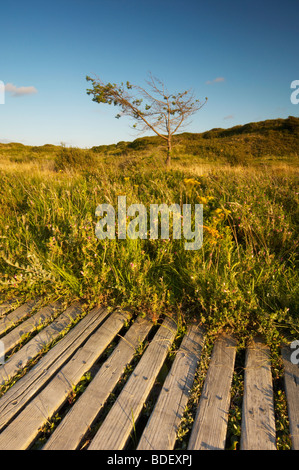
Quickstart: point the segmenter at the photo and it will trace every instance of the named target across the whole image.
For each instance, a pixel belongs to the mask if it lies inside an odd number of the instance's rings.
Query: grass
[[[1,174],[0,255],[0,291],[2,299],[18,296],[47,295],[63,295],[71,299],[85,298],[90,302],[133,307],[139,314],[149,314],[155,321],[161,313],[195,318],[215,334],[231,328],[241,341],[247,341],[252,334],[262,333],[271,344],[289,335],[298,336],[298,261],[296,256],[298,245],[298,168],[292,163],[253,161],[252,165],[233,165],[226,163],[198,161],[186,156],[184,162],[174,159],[171,169],[164,169],[162,154],[143,154],[142,158],[118,155],[107,158],[98,155],[92,169],[80,150],[70,150],[71,158],[65,158],[67,150],[62,147],[62,153],[55,156],[51,153],[42,159],[37,151],[30,161],[14,157],[14,161],[7,161],[7,155],[2,156]],[[98,204],[106,202],[117,208],[118,195],[127,195],[127,206],[133,203],[142,203],[148,208],[152,203],[204,204],[204,241],[199,251],[185,251],[183,240],[155,240],[98,240],[95,236],[95,210]],[[79,165],[58,170],[57,160],[64,155],[64,161],[71,161],[80,153]]]
[[[27,299],[40,295],[45,295],[45,302],[61,296],[67,301],[86,299],[91,306],[100,302],[109,307],[121,306],[141,315],[148,315],[155,323],[162,314],[176,317],[179,332],[184,331],[186,321],[194,320],[202,325],[207,333],[207,341],[189,402],[179,431],[177,449],[183,449],[186,444],[215,338],[224,330],[232,331],[239,341],[228,427],[227,448],[239,448],[243,381],[244,347],[255,334],[262,334],[271,348],[278,449],[290,448],[280,352],[280,342],[299,338],[298,313],[298,162],[296,158],[296,139],[287,129],[282,140],[267,123],[265,134],[259,135],[254,124],[246,135],[243,127],[225,131],[219,130],[210,131],[210,137],[186,135],[179,137],[170,168],[165,169],[163,153],[156,141],[148,138],[92,150],[68,149],[64,146],[25,147],[20,144],[0,145],[1,198],[0,225],[0,299],[20,298]],[[95,237],[96,207],[102,203],[111,203],[116,209],[118,195],[127,196],[127,204],[142,203],[147,208],[154,203],[202,203],[204,210],[204,240],[202,248],[196,251],[185,251],[184,240],[173,240],[171,231],[169,240],[99,240]],[[18,377],[0,389],[2,394]],[[36,357],[21,374],[36,364]],[[50,423],[47,433],[52,431],[55,423]],[[81,394],[75,389],[72,398]]]

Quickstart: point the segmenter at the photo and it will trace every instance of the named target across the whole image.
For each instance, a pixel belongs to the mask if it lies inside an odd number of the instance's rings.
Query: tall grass
[[[63,166],[63,171],[54,171],[54,163],[50,160],[39,165],[35,162],[23,164],[13,162],[1,170],[0,259],[0,290],[2,299],[17,295],[60,294],[70,298],[86,298],[90,303],[101,302],[108,305],[132,306],[139,314],[147,314],[156,319],[162,312],[195,318],[215,333],[230,327],[242,340],[258,332],[265,334],[269,340],[282,337],[287,333],[298,334],[298,262],[296,255],[298,244],[298,175],[288,167],[232,167],[228,165],[195,165],[187,158],[184,166],[179,162],[168,170],[163,169],[159,156],[149,155],[141,160],[121,157],[98,160],[92,168],[85,164],[74,171]],[[148,208],[152,203],[202,203],[204,207],[204,241],[199,251],[185,251],[184,240],[138,240],[98,240],[95,235],[95,210],[98,204],[106,202],[117,208],[118,195],[127,195],[127,204],[142,203]]]

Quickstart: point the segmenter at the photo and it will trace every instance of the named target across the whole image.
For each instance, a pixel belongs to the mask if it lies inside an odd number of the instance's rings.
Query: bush
[[[93,169],[96,165],[96,158],[93,152],[89,150],[84,150],[79,148],[71,147],[62,147],[55,159],[55,170],[57,171],[61,170],[61,171],[74,169],[77,170]]]

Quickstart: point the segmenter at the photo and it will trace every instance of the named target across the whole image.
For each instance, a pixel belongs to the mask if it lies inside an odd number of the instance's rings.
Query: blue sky
[[[0,104],[0,141],[15,141],[30,145],[59,144],[87,147],[95,145],[115,143],[122,140],[133,140],[139,136],[130,126],[131,122],[127,118],[115,119],[116,108],[94,103],[86,93],[86,75],[98,75],[104,81],[116,83],[127,80],[142,86],[149,72],[163,80],[170,91],[177,92],[192,88],[197,98],[203,100],[207,95],[208,103],[194,116],[186,131],[201,132],[216,127],[225,128],[254,121],[299,115],[299,106],[290,103],[291,81],[299,79],[298,42],[299,0],[243,0],[171,0],[76,0],[14,1],[1,4],[0,37],[0,80],[6,85],[5,104]]]

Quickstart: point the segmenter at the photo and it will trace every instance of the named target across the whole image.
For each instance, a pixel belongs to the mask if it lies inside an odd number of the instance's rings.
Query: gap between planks
[[[6,331],[15,326],[19,322],[28,316],[38,305],[41,302],[42,298],[38,298],[29,301],[22,305],[17,308],[0,319],[0,335],[4,335]]]
[[[45,327],[47,322],[54,320],[54,316],[61,310],[62,306],[62,301],[56,301],[44,307],[36,313],[16,327],[6,335],[0,339],[3,344],[3,351],[5,355],[8,353],[19,344],[21,343],[25,335],[32,333],[39,327]]]
[[[20,299],[16,298],[11,298],[13,299],[10,299],[1,303],[0,306],[0,318],[10,312],[10,311],[19,307],[22,302]]]
[[[82,357],[89,357],[82,370],[87,370],[95,359],[94,353],[81,346],[97,330],[109,313],[103,309],[97,308],[90,312],[20,380],[0,399],[0,429],[4,430],[0,436],[0,449],[28,449],[39,433],[39,429],[63,404],[74,383],[80,379],[73,369],[75,360],[80,367]],[[234,368],[236,345],[234,338],[227,336],[216,340],[191,434],[188,449],[223,449],[225,445],[232,375]],[[247,349],[246,357],[241,440],[241,449],[276,449],[274,406],[270,354],[269,348],[258,337]],[[190,330],[188,329],[150,417],[139,442],[138,449],[173,449],[178,423],[194,377],[194,365],[199,358],[202,346],[202,336],[198,338],[197,351],[187,346]],[[168,318],[163,325],[168,331],[164,337],[159,337],[162,326],[146,350],[163,347],[159,358],[160,366],[156,364],[151,378],[142,373],[151,369],[153,359],[144,362],[144,355],[133,373],[120,395],[123,400],[125,418],[118,416],[119,421],[113,431],[117,433],[125,422],[123,435],[116,438],[109,436],[110,425],[107,421],[118,401],[116,401],[88,449],[119,449],[124,448],[152,386],[151,380],[156,378],[176,334],[176,329]],[[67,425],[67,420],[62,422],[46,444],[44,448],[78,448],[80,441],[100,411],[125,367],[131,358],[133,349],[118,362],[116,350],[100,370],[102,377],[97,375],[70,412],[75,422],[81,425],[83,410],[75,416],[75,409],[93,403],[86,391],[90,388],[90,392],[99,393],[95,408],[87,415],[81,430],[79,425],[73,444],[60,444],[63,440],[67,441],[65,432],[58,440],[60,426]],[[0,369],[0,380],[9,379],[21,369],[51,341],[61,333],[62,326],[67,327],[82,311],[81,307],[70,307],[12,356]],[[299,368],[290,362],[291,350],[286,347],[281,350],[286,373],[284,375],[293,450],[299,450],[299,409],[298,404]],[[25,321],[1,339],[6,346],[6,351],[14,345],[23,328],[28,332],[35,328],[38,320],[50,305],[25,320],[38,305],[38,300],[33,300],[22,305],[0,319],[2,333],[23,319]],[[0,311],[3,315],[11,309],[11,305],[1,304]],[[105,377],[111,377],[103,391],[95,385],[106,383]],[[113,358],[112,368],[106,376],[108,362]],[[119,343],[125,352],[124,342],[127,335]],[[140,404],[137,397],[130,398],[136,393],[141,397]],[[181,348],[192,352],[184,355]],[[196,362],[190,359],[192,355],[196,355]],[[142,390],[139,395],[138,388],[141,384]],[[127,334],[131,332],[136,320]],[[131,348],[135,344],[132,339]],[[102,345],[102,351],[107,347]]]
[[[101,324],[108,315],[108,311],[100,307],[97,307],[87,313],[88,314],[52,348],[38,362],[29,372],[15,383],[4,395],[0,400],[0,429],[2,430],[24,407],[33,396],[45,385],[72,356],[82,345],[88,338]],[[66,313],[69,312],[66,318],[69,325],[70,319],[67,317],[71,314],[77,316],[81,311],[80,306],[74,307],[67,309]]]
[[[108,398],[114,389],[121,377],[126,367],[133,359],[137,349],[147,336],[153,326],[153,322],[138,317],[126,334],[121,340],[111,355],[102,366],[77,402],[73,406],[54,432],[42,450],[74,450],[78,448],[82,440],[96,419]]]
[[[87,450],[107,450],[111,449],[115,450],[124,448],[128,440],[142,409],[168,353],[177,332],[177,328],[175,322],[171,319],[167,317],[163,322],[158,331],[150,343],[138,364],[131,375],[111,409],[89,446]]]
[[[177,435],[178,428],[184,413],[187,403],[204,342],[204,338],[203,333],[196,325],[189,327],[180,347],[176,354],[175,358],[170,371],[164,383],[156,404],[144,430],[138,445],[137,450],[170,450],[174,448]]]
[[[290,426],[290,432],[293,450],[299,450],[299,365],[291,362],[291,357],[294,353],[289,346],[284,346],[282,349],[282,355],[284,367],[284,375],[285,387],[288,411],[289,420]],[[296,359],[298,355],[298,352],[297,354]]]
[[[126,320],[130,319],[130,314],[127,312],[115,311],[91,336],[81,348],[77,352],[40,392],[3,431],[0,435],[0,450],[24,450],[30,447],[39,434],[42,427],[60,408],[64,404],[73,388],[80,380],[83,375],[90,370],[93,365],[123,326]]]
[[[225,447],[230,401],[230,392],[235,360],[237,343],[235,339],[229,335],[224,335],[217,339],[214,345],[211,359],[199,403],[188,446],[188,450],[213,450],[224,449]]]
[[[44,348],[54,340],[67,328],[71,326],[72,322],[76,320],[83,311],[82,305],[78,302],[76,302],[69,307],[63,312],[56,319],[37,334],[18,351],[11,356],[0,368],[0,386],[11,379],[28,365],[29,362],[42,352]],[[10,337],[10,333],[6,336]],[[6,337],[3,337],[4,342]]]
[[[241,439],[241,450],[276,450],[276,435],[273,391],[271,367],[270,352],[269,348],[260,337],[255,337],[247,349],[246,354],[244,385],[244,392],[242,414]]]

